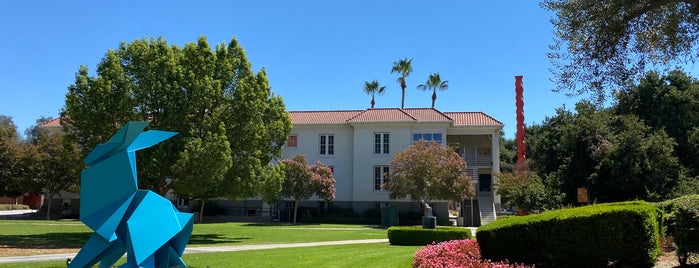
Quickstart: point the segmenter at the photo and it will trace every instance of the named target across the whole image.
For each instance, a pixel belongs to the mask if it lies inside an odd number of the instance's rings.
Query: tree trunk
[[[201,204],[199,214],[199,223],[203,223],[204,208],[206,201],[206,199],[201,199]]]
[[[433,91],[432,100],[432,108],[434,108],[436,99],[437,98],[436,91],[437,90]]]
[[[375,101],[373,96],[372,95],[371,106],[372,110],[373,109],[375,104]]]
[[[47,205],[46,220],[50,220],[50,214],[52,201],[52,197],[50,192],[47,192],[47,197],[48,201]]]
[[[295,199],[294,209],[294,213],[293,224],[296,224],[297,220],[297,213],[299,201],[298,199]]]
[[[401,86],[402,90],[402,94],[401,109],[404,109],[404,105],[405,91],[405,87],[406,87],[404,83],[402,83]]]

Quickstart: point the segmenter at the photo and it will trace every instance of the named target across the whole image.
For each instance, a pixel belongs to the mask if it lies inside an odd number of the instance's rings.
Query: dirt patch
[[[73,248],[62,248],[40,249],[13,248],[5,246],[0,246],[0,257],[21,256],[41,255],[46,254],[74,253],[78,253],[79,249]]]

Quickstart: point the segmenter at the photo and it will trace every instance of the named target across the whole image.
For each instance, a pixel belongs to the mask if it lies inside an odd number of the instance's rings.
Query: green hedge
[[[420,226],[393,226],[388,229],[388,237],[391,245],[426,245],[431,244],[434,242],[439,242],[462,239],[471,239],[471,230],[466,228],[452,227],[444,227],[440,226],[435,229],[425,229]]]
[[[0,210],[25,210],[30,209],[28,205],[20,204],[0,204]]]
[[[677,254],[680,264],[686,265],[690,254],[692,253],[699,254],[699,195],[689,195],[675,199],[666,201],[658,204],[659,207],[667,213],[666,221],[667,229],[667,234],[672,236],[677,249]]]
[[[662,212],[652,205],[642,201],[611,203],[551,211],[540,214],[503,219],[481,227],[477,230],[477,238],[483,257],[497,261],[508,260],[512,262],[531,264],[546,267],[604,267],[611,263],[636,267],[652,267],[660,252],[659,231]]]

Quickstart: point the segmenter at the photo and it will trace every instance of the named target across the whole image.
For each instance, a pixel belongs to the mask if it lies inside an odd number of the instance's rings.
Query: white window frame
[[[319,154],[323,156],[330,156],[334,155],[334,134],[322,134],[320,135],[319,136]]]
[[[391,172],[389,166],[385,165],[376,165],[372,167],[373,180],[372,180],[374,192],[387,192],[387,190],[385,190],[381,189],[381,186],[386,183],[389,182],[389,177],[388,179],[387,174]]]
[[[386,132],[375,132],[374,135],[374,154],[389,154],[390,152],[390,133]],[[377,136],[379,140],[377,141]]]

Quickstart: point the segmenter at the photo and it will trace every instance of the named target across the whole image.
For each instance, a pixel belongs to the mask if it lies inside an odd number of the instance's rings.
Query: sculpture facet
[[[142,132],[149,122],[129,122],[106,143],[97,145],[84,159],[85,164],[90,166],[81,173],[81,187],[80,218],[82,222],[95,231],[74,259],[69,263],[68,267],[90,267],[99,262],[99,267],[110,267],[127,252],[127,262],[122,267],[186,267],[181,257],[188,242],[193,228],[193,215],[189,213],[181,213],[166,199],[149,190],[138,190],[138,179],[136,171],[135,151],[152,146],[177,134],[172,132],[153,130]]]

